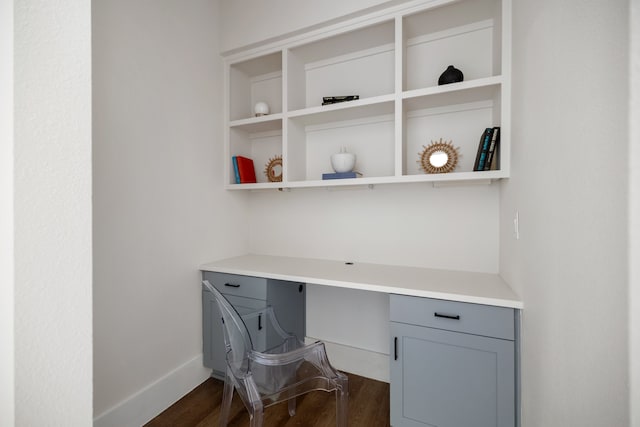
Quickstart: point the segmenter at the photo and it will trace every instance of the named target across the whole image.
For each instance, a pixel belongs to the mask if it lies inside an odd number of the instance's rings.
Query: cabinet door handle
[[[443,314],[436,312],[434,312],[434,317],[445,318],[447,319],[460,320],[460,315],[453,315]]]
[[[262,313],[260,313],[258,317],[258,330],[262,330],[263,326],[262,328]]]
[[[398,346],[397,348],[398,342],[398,338],[396,337],[394,337],[394,360],[397,360],[398,358]]]
[[[224,286],[228,287],[239,288],[240,286],[240,284],[225,283]]]

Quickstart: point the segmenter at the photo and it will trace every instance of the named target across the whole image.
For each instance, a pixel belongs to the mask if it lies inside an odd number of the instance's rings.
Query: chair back
[[[206,280],[202,283],[214,296],[222,317],[226,355],[228,364],[235,376],[243,376],[249,371],[248,360],[248,356],[253,347],[250,335],[245,323],[240,315],[237,311],[219,291]]]

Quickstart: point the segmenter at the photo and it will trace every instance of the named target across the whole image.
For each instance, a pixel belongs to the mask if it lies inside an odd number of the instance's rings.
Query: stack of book
[[[328,105],[343,102],[357,100],[359,99],[359,95],[348,95],[344,96],[327,96],[323,97],[323,100],[322,105]]]
[[[481,136],[474,165],[474,171],[481,171],[496,170],[500,168],[499,161],[500,127],[495,127],[491,128],[486,128]]]
[[[356,178],[362,176],[362,174],[356,171],[351,171],[353,172],[330,173],[323,173],[322,175],[322,179],[324,180],[337,179],[343,179]]]
[[[235,176],[235,184],[248,183],[257,183],[254,165],[252,159],[241,156],[233,156],[232,159]]]

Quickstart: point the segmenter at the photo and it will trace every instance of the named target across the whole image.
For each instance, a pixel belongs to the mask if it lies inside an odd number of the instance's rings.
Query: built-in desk
[[[491,274],[339,261],[260,255],[247,255],[213,262],[200,266],[205,278],[220,273],[267,280],[260,286],[261,298],[269,298],[265,291],[294,282],[290,288],[302,292],[303,283],[369,291],[389,294],[389,319],[391,335],[389,340],[391,400],[391,426],[407,426],[505,427],[519,426],[519,325],[522,302],[498,274]],[[286,296],[292,302],[295,296]]]
[[[414,296],[521,309],[522,302],[505,281],[497,274],[478,273],[364,263],[349,263],[340,261],[261,255],[246,255],[208,263],[201,266],[202,271],[219,272],[322,285],[410,296]]]

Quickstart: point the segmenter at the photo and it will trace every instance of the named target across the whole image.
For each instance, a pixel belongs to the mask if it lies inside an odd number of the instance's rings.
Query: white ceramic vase
[[[354,169],[356,158],[355,154],[346,152],[344,147],[342,152],[331,155],[331,164],[335,172],[338,173],[350,172]]]

